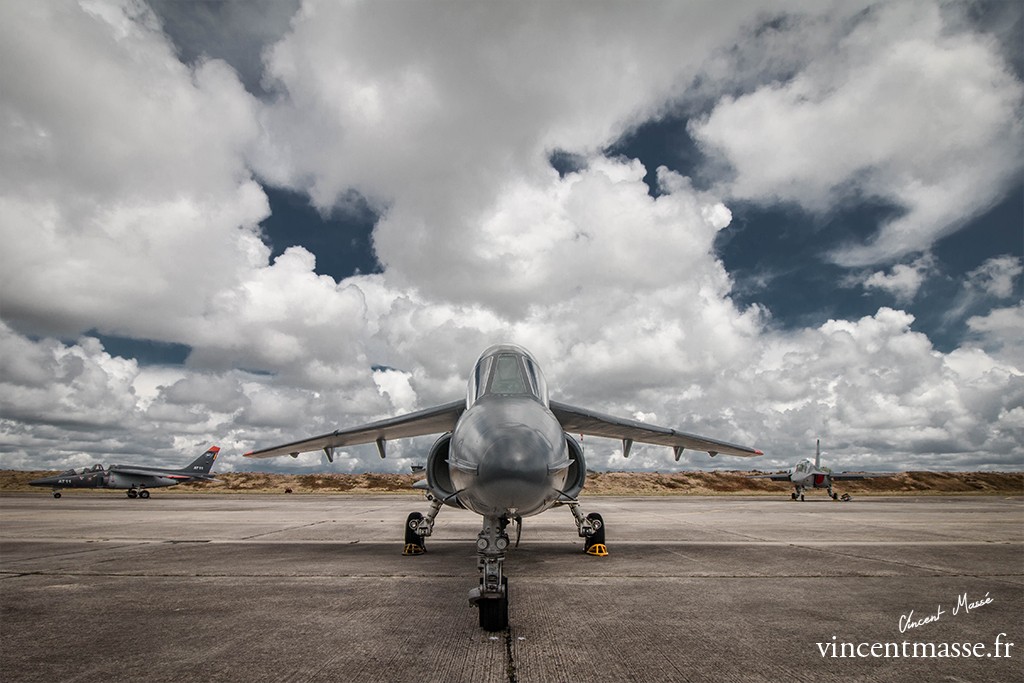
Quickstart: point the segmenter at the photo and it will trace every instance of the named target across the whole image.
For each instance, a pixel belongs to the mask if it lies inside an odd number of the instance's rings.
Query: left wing
[[[297,456],[299,453],[323,450],[332,456],[330,449],[340,446],[345,446],[372,443],[376,442],[380,455],[384,458],[384,444],[386,440],[411,437],[451,431],[466,407],[465,399],[450,403],[356,427],[336,431],[319,436],[287,444],[246,453],[244,457],[264,458],[285,455]]]
[[[566,432],[574,432],[623,440],[624,455],[628,456],[632,442],[638,442],[669,446],[674,449],[677,462],[685,448],[707,452],[712,456],[719,454],[747,457],[763,455],[761,451],[755,449],[624,418],[615,417],[553,401],[550,401],[550,408]]]
[[[215,481],[213,474],[197,474],[165,469],[151,469],[136,467],[118,465],[111,467],[111,471],[121,474],[125,474],[144,477],[158,477],[183,480],[198,479]]]

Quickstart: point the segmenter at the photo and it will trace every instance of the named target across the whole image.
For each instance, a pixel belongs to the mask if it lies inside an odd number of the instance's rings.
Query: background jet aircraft
[[[405,554],[419,554],[425,551],[425,538],[432,533],[435,518],[443,505],[465,508],[484,518],[477,542],[480,585],[470,591],[470,602],[478,606],[480,626],[489,631],[504,630],[508,623],[508,582],[501,569],[510,540],[506,528],[512,522],[518,538],[522,517],[533,516],[558,504],[569,507],[587,553],[606,556],[604,521],[598,513],[583,514],[578,499],[586,478],[586,465],[581,447],[569,432],[621,439],[625,457],[635,441],[673,447],[677,462],[684,448],[745,457],[763,454],[757,450],[622,418],[609,416],[549,400],[545,379],[534,357],[516,345],[501,345],[488,348],[475,364],[468,383],[467,398],[417,412],[245,454],[259,458],[323,450],[332,463],[336,447],[376,442],[380,457],[385,457],[387,440],[442,433],[427,454],[426,479],[414,485],[424,491],[431,507],[427,513],[411,512],[405,528]]]
[[[852,497],[846,492],[840,497],[833,489],[834,481],[854,480],[889,476],[893,475],[886,473],[833,473],[831,469],[820,465],[820,440],[816,441],[816,454],[813,462],[808,458],[801,461],[787,472],[776,474],[751,475],[751,478],[771,479],[775,481],[784,481],[791,482],[796,489],[791,495],[792,500],[804,500],[804,492],[806,488],[826,488],[829,496],[834,500],[850,501]]]
[[[150,494],[148,488],[172,486],[191,480],[214,480],[210,470],[220,450],[217,446],[212,446],[206,452],[184,468],[178,469],[153,468],[123,465],[112,465],[106,469],[100,464],[76,470],[72,469],[57,475],[32,481],[31,486],[49,486],[53,488],[53,497],[61,498],[60,488],[94,488],[127,489],[128,498],[148,498]]]

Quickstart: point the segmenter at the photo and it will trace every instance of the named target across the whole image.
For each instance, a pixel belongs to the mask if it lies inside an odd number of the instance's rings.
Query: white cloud
[[[869,10],[854,30],[831,45],[819,45],[820,51],[789,80],[764,85],[749,93],[722,99],[706,118],[692,125],[692,132],[707,148],[719,151],[736,171],[726,190],[734,197],[764,201],[794,201],[815,212],[824,212],[845,198],[872,197],[896,204],[905,213],[887,223],[869,243],[843,247],[832,255],[837,263],[850,266],[889,262],[911,252],[927,250],[938,238],[948,234],[1001,199],[1009,184],[1019,177],[1024,130],[1021,118],[1024,90],[989,37],[950,29],[938,6],[927,1],[880,4]]]
[[[6,5],[0,28],[0,86],[5,94],[0,109],[0,240],[0,288],[4,293],[4,317],[36,332],[69,336],[93,327],[118,334],[190,343],[208,308],[211,295],[267,257],[254,226],[267,215],[268,205],[262,190],[251,179],[242,154],[257,134],[255,101],[245,93],[233,71],[222,62],[209,61],[190,69],[182,65],[142,4],[90,3],[83,8],[66,2]]]
[[[1011,307],[993,309],[985,316],[973,316],[967,320],[968,327],[980,336],[980,345],[995,356],[1015,365],[1019,369],[1024,369],[1024,308],[1024,303]]]
[[[1021,361],[1006,340],[1020,312],[971,320],[990,343],[942,355],[898,310],[785,334],[766,329],[766,310],[734,304],[729,274],[713,253],[714,236],[732,220],[726,200],[665,169],[657,170],[661,194],[651,197],[639,161],[603,158],[600,150],[627,128],[660,112],[689,86],[707,54],[736,40],[765,16],[741,3],[694,9],[681,5],[605,6],[581,15],[572,4],[460,9],[451,16],[425,4],[309,4],[267,59],[281,98],[262,104],[247,94],[227,65],[215,60],[186,68],[140,5],[3,5],[0,27],[0,181],[0,286],[3,302],[0,450],[8,466],[64,466],[129,454],[152,465],[175,461],[216,442],[224,448],[221,468],[252,468],[239,454],[258,444],[278,443],[462,397],[470,364],[484,347],[501,340],[523,343],[541,359],[557,397],[623,415],[655,415],[660,423],[762,447],[789,465],[792,447],[822,436],[840,466],[862,456],[909,463],[942,461],[940,455],[978,452],[982,463],[1020,454]],[[322,209],[355,187],[385,211],[373,237],[385,273],[337,281],[315,273],[313,254],[293,246],[272,263],[256,227],[269,208],[249,165],[268,179],[308,191]],[[848,38],[840,56],[797,76],[821,112],[843,109],[834,97],[888,93],[883,66],[902,66],[928,93],[938,76],[917,69],[900,49],[910,37],[880,38],[900,23],[888,9]],[[967,137],[932,153],[898,146],[880,124],[842,112],[851,137],[838,139],[852,153],[870,132],[883,147],[864,189],[920,166],[910,151],[934,160],[986,138],[999,113],[979,84],[982,120],[954,127]],[[184,368],[153,368],[110,355],[86,330],[188,344],[193,350]],[[926,21],[912,32],[924,55],[954,56],[994,78],[991,55],[977,39],[936,34]],[[402,468],[423,457],[428,443],[398,444],[383,463],[371,447],[341,456],[338,468]],[[763,192],[803,179],[797,147],[783,147]],[[822,196],[865,166],[863,158],[823,166],[811,186]],[[701,130],[709,136],[725,115],[762,97],[794,106],[791,90],[723,102]],[[560,178],[546,163],[555,148],[571,150],[587,161],[585,169]],[[615,443],[587,440],[592,466],[621,466]],[[669,451],[637,448],[629,465],[666,468]],[[1002,261],[977,274],[994,293],[1015,270]],[[910,296],[912,273],[894,269],[875,284]],[[960,105],[960,62],[932,61],[949,69],[951,88],[938,102]],[[313,457],[256,463],[258,467],[324,467]],[[736,197],[763,186],[741,163]],[[823,90],[828,73],[841,75],[834,92]],[[687,454],[685,463],[707,465],[707,457]],[[741,153],[742,127],[728,135]],[[772,115],[760,124],[787,131]]]
[[[1005,255],[988,259],[980,266],[967,274],[968,286],[982,291],[992,296],[1004,299],[1013,296],[1015,292],[1020,294],[1020,287],[1015,283],[1024,271],[1021,259],[1010,255]]]
[[[870,274],[863,282],[863,286],[868,289],[879,289],[892,294],[897,303],[905,304],[914,300],[921,286],[930,274],[935,264],[934,257],[927,255],[919,258],[910,264],[898,264],[892,267],[889,272],[877,271]]]

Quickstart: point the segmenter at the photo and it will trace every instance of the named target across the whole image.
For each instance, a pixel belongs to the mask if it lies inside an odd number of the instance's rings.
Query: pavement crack
[[[259,533],[242,537],[239,539],[245,541],[267,536],[278,534],[299,529],[308,528],[333,521],[334,520],[319,520],[311,523],[276,529],[272,531]]]
[[[511,629],[506,628],[505,633],[506,659],[506,672],[509,683],[517,683],[517,673],[513,647],[513,639]]]

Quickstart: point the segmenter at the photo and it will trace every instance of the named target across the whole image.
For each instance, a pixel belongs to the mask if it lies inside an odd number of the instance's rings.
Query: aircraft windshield
[[[73,468],[66,471],[61,474],[67,475],[86,474],[92,472],[96,472],[103,471],[104,469],[102,464],[95,464],[95,465],[83,467],[78,469]]]
[[[489,350],[478,362],[471,377],[467,404],[471,405],[484,395],[524,395],[529,396],[547,405],[547,386],[540,369],[530,355],[524,350],[511,346],[502,346]]]

